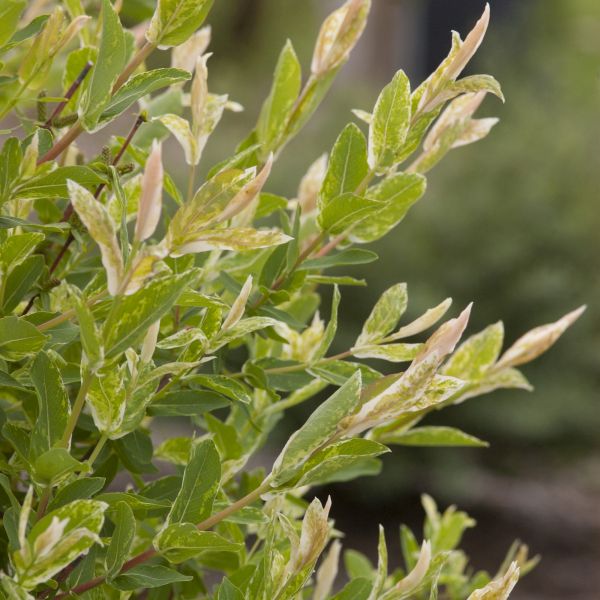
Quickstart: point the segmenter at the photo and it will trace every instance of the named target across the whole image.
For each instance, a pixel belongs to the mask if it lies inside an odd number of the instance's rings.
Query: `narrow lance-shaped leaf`
[[[213,4],[213,0],[159,0],[145,37],[149,42],[162,47],[177,46],[189,39],[192,35],[203,23]]]
[[[236,324],[241,318],[243,316],[247,301],[252,289],[253,281],[252,275],[249,275],[244,284],[238,296],[232,305],[228,314],[222,325],[222,329],[225,330],[230,328]]]
[[[210,43],[212,33],[211,26],[209,25],[203,27],[194,34],[185,42],[173,48],[171,55],[171,63],[173,68],[182,69],[189,72],[193,72],[197,62],[197,58],[203,55]]]
[[[457,78],[473,56],[482,42],[488,27],[490,14],[490,6],[486,4],[483,14],[463,42],[457,32],[453,36],[453,45],[449,54],[434,72],[415,92],[415,98],[418,102],[417,111],[422,114],[433,111],[440,100],[439,96],[446,86]]]
[[[39,410],[38,417],[31,438],[30,456],[33,460],[52,448],[62,438],[71,411],[67,394],[58,369],[52,362],[46,353],[40,352],[36,357],[31,368],[31,377],[38,396]]]
[[[494,367],[497,370],[504,368],[517,366],[531,361],[551,347],[567,328],[573,324],[581,315],[585,310],[587,306],[582,306],[566,315],[554,323],[549,324],[538,327],[527,333],[516,341],[503,355]]]
[[[110,580],[116,576],[120,571],[129,553],[134,539],[136,528],[136,521],[131,507],[125,502],[117,502],[114,520],[115,522],[115,528],[107,549],[105,560],[106,574],[107,579]]]
[[[107,276],[108,290],[111,295],[119,294],[124,269],[122,255],[117,241],[114,223],[104,205],[94,198],[92,194],[77,183],[70,180],[68,182],[69,195],[74,208],[87,229],[90,235],[99,246],[103,263]]]
[[[215,496],[219,488],[221,473],[221,466],[218,452],[212,439],[193,443],[189,461],[184,472],[181,488],[169,513],[167,520],[168,524],[188,522],[196,524],[210,516]]]
[[[107,358],[113,357],[130,347],[144,335],[149,327],[168,312],[184,289],[199,275],[196,269],[180,275],[170,275],[151,280],[144,288],[133,294],[122,299],[115,314],[114,324],[107,332],[105,327],[104,335]]]
[[[162,151],[161,145],[155,141],[153,144],[151,152],[147,160],[141,183],[141,193],[135,230],[135,239],[138,241],[143,241],[150,237],[154,232],[160,219],[162,204],[163,178]]]
[[[389,334],[396,326],[407,307],[408,300],[407,287],[405,283],[401,283],[393,286],[384,292],[372,310],[364,325],[360,334],[355,343],[355,347],[359,347],[379,342]]]
[[[325,177],[319,194],[319,205],[321,209],[330,201],[341,194],[349,192],[355,192],[368,174],[369,168],[367,161],[367,143],[363,134],[355,124],[351,123],[346,126],[334,144],[329,160]]]
[[[506,600],[518,581],[520,572],[517,562],[512,562],[505,574],[494,580],[483,588],[475,590],[469,595],[468,600]]]
[[[276,150],[280,139],[283,135],[293,108],[299,94],[301,85],[301,68],[297,57],[290,41],[288,41],[281,52],[275,71],[272,89],[262,108],[257,126],[258,138],[263,147],[265,153]]]
[[[391,167],[396,163],[396,159],[406,139],[410,125],[411,112],[410,95],[410,82],[403,71],[398,71],[392,80],[382,91],[376,103],[373,113],[373,117],[369,131],[369,146],[368,150],[369,164],[372,169],[385,170]]]
[[[272,486],[280,485],[291,479],[304,462],[308,460],[313,452],[323,445],[335,434],[342,419],[352,413],[360,402],[361,374],[358,370],[340,389],[318,407],[299,430],[293,434],[275,462],[272,473]]]
[[[94,131],[102,113],[110,98],[112,87],[125,66],[126,56],[126,42],[124,32],[117,13],[109,0],[102,0],[102,30],[100,46],[97,60],[93,69],[89,86],[85,89],[80,112],[84,127],[89,131]]]
[[[370,0],[348,0],[344,5],[329,15],[323,23],[316,42],[311,65],[312,73],[317,76],[337,68],[346,61],[352,49],[360,37],[365,27],[371,4]]]

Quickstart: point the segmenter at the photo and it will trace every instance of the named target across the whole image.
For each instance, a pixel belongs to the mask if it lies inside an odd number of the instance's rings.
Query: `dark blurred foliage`
[[[395,231],[373,248],[382,256],[376,267],[358,268],[351,274],[369,279],[369,288],[343,288],[342,315],[336,350],[350,347],[369,311],[383,290],[397,281],[409,282],[409,318],[449,296],[454,297],[454,311],[475,300],[470,334],[502,318],[508,343],[533,326],[553,320],[584,302],[589,310],[552,351],[524,370],[537,389],[532,395],[520,391],[497,393],[446,411],[429,422],[458,426],[491,442],[490,450],[415,449],[399,448],[385,460],[383,476],[336,487],[335,515],[341,529],[348,532],[348,543],[376,549],[376,523],[383,520],[392,527],[402,521],[419,522],[418,492],[429,491],[442,503],[458,502],[480,521],[478,530],[466,536],[475,566],[493,568],[514,536],[521,536],[545,557],[540,567],[523,582],[514,598],[592,599],[600,588],[599,561],[600,369],[600,277],[600,114],[600,3],[596,0],[493,0],[491,30],[470,72],[492,72],[502,84],[508,103],[487,99],[481,112],[502,117],[486,141],[454,151],[430,177],[428,193]],[[312,124],[285,150],[269,189],[293,197],[301,174],[318,155],[328,150],[355,107],[370,109],[380,87],[402,66],[416,83],[448,52],[451,28],[465,33],[484,7],[480,0],[374,0],[373,17],[365,35]],[[228,93],[247,108],[243,115],[227,115],[209,148],[204,167],[228,154],[251,128],[270,83],[269,77],[285,38],[291,38],[306,69],[320,18],[337,3],[305,0],[238,0],[216,3],[212,18],[213,32],[210,84],[212,91]],[[307,417],[304,406],[288,417],[288,432]],[[145,0],[124,2],[133,17]]]

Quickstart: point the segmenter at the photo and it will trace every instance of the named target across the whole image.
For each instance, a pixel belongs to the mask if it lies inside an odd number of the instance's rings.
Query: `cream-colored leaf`
[[[205,54],[197,58],[194,78],[192,82],[191,93],[191,107],[193,128],[196,132],[201,125],[203,120],[206,107],[206,103],[208,98],[208,78],[207,61],[211,54]]]
[[[431,563],[431,541],[425,540],[422,545],[418,560],[413,569],[402,579],[394,586],[393,591],[404,594],[408,593],[415,589],[423,580],[426,575]]]
[[[505,574],[501,577],[494,580],[484,587],[471,593],[467,600],[506,600],[518,581],[520,572],[517,562],[512,562]]]
[[[344,5],[329,15],[322,25],[314,50],[311,66],[311,70],[314,75],[320,76],[336,68],[345,61],[363,32],[371,4],[371,0],[348,0]]]
[[[250,228],[229,228],[227,229],[215,229],[202,231],[195,240],[187,242],[177,249],[175,255],[204,252],[216,249],[227,250],[233,250],[241,252],[285,244],[293,238],[275,229],[267,229],[257,230]]]
[[[334,540],[329,549],[324,559],[317,570],[315,589],[313,593],[313,600],[327,600],[330,596],[338,572],[339,558],[342,545],[338,540]]]
[[[232,199],[223,211],[216,222],[223,222],[230,219],[248,207],[259,194],[266,182],[270,174],[272,167],[274,158],[272,152],[268,157],[263,167],[260,172],[243,186]]]
[[[143,241],[150,237],[154,232],[160,219],[162,204],[163,180],[162,148],[160,143],[155,140],[147,160],[141,183],[141,193],[135,230],[135,241]]]
[[[114,224],[104,205],[94,198],[90,192],[72,180],[68,180],[67,184],[72,205],[92,238],[99,246],[102,260],[107,276],[108,291],[113,296],[119,293],[124,270],[122,255],[116,237]]]
[[[161,116],[156,119],[162,123],[174,136],[182,147],[184,151],[186,161],[188,165],[197,165],[200,159],[200,153],[197,141],[193,134],[187,121],[183,118],[177,115],[169,113]]]
[[[252,275],[249,275],[244,284],[238,296],[232,305],[228,314],[222,325],[222,329],[226,330],[234,326],[241,318],[243,316],[248,298],[252,290],[253,283],[253,279]]]
[[[305,566],[315,561],[323,550],[329,537],[330,529],[328,521],[328,517],[331,506],[331,498],[329,497],[324,507],[316,497],[311,503],[307,509],[303,520],[298,551],[292,566],[293,572],[296,572]]]
[[[154,324],[150,326],[144,338],[140,355],[140,359],[142,363],[147,363],[151,361],[154,351],[156,347],[158,336],[160,328],[160,320],[157,320]]]
[[[407,325],[400,328],[398,331],[387,338],[390,341],[401,339],[415,335],[431,327],[441,319],[450,307],[452,303],[452,298],[448,298],[435,307],[427,310],[424,314]]]
[[[310,166],[308,170],[302,179],[299,186],[297,199],[302,211],[302,215],[307,215],[314,211],[316,207],[318,195],[323,183],[327,169],[327,154],[323,154],[314,162]]]
[[[486,92],[477,92],[463,95],[451,102],[431,129],[423,143],[423,150],[427,151],[431,150],[449,128],[458,122],[470,119],[481,104],[486,95]]]
[[[415,98],[419,100],[415,114],[425,114],[432,111],[447,99],[444,95],[444,89],[457,78],[480,46],[488,27],[490,14],[489,4],[486,4],[483,14],[463,42],[458,33],[453,32],[453,39],[452,48],[449,54],[434,72],[415,92]]]
[[[211,40],[211,26],[205,26],[200,29],[185,42],[181,45],[177,46],[172,49],[171,62],[172,67],[182,69],[191,73],[195,69],[197,58],[204,54]]]
[[[582,306],[564,316],[556,322],[540,326],[530,331],[520,338],[506,351],[495,365],[494,370],[498,371],[506,368],[520,365],[531,361],[549,349],[558,339],[581,315],[585,310],[587,306]]]

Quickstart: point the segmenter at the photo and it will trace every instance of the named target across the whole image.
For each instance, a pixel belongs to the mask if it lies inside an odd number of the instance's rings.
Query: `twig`
[[[88,61],[75,80],[64,95],[64,100],[59,103],[51,115],[44,124],[44,128],[50,128],[53,126],[54,120],[59,117],[69,101],[80,87],[93,65],[92,61]]]

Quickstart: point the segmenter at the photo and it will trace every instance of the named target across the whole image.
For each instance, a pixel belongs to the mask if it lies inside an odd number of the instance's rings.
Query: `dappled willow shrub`
[[[215,598],[219,600],[312,598],[363,599],[436,598],[506,598],[521,574],[534,566],[524,546],[514,546],[496,576],[473,571],[457,544],[473,520],[452,507],[441,514],[430,497],[423,497],[426,519],[422,544],[405,526],[400,530],[404,567],[388,574],[386,539],[381,530],[377,567],[356,551],[345,551],[346,587],[334,593],[341,543],[330,517],[331,501],[302,499],[318,484],[376,474],[390,445],[481,446],[485,443],[457,429],[420,425],[430,412],[500,388],[530,388],[517,367],[543,353],[580,314],[581,309],[526,334],[502,354],[503,324],[492,325],[459,345],[472,307],[439,325],[452,304],[447,299],[412,322],[399,324],[408,302],[406,285],[397,283],[380,297],[352,348],[333,356],[329,351],[336,332],[340,287],[365,283],[329,269],[373,262],[377,255],[361,247],[390,233],[425,192],[427,172],[452,149],[486,136],[497,120],[472,117],[488,92],[502,98],[499,84],[487,74],[458,78],[483,39],[489,19],[489,7],[464,41],[455,32],[449,55],[428,79],[413,90],[402,70],[384,88],[371,111],[354,111],[361,124],[346,125],[328,156],[314,161],[293,200],[263,191],[280,153],[315,111],[363,31],[370,1],[350,0],[327,18],[318,36],[308,77],[304,80],[291,42],[282,49],[271,88],[255,127],[230,158],[212,167],[199,186],[195,169],[225,110],[241,110],[229,97],[208,92],[209,28],[199,29],[213,3],[209,0],[160,0],[149,24],[125,31],[115,6],[104,0],[87,15],[78,0],[61,3],[5,0],[0,8],[0,112],[9,131],[0,156],[0,388],[0,498],[2,513],[0,594],[5,598]],[[286,410],[329,388],[336,388],[287,442],[270,469],[248,467],[249,459],[262,447]],[[124,124],[136,103],[142,107],[126,137],[113,137],[99,155],[87,158],[75,145],[82,133],[94,134],[122,115]],[[161,143],[173,135],[190,170],[186,195],[163,168]],[[164,417],[187,417],[197,430],[196,436],[168,438],[155,448],[149,432]],[[319,286],[335,286],[328,324],[319,317]],[[144,60],[153,53],[171,49],[172,67],[144,70]],[[406,365],[393,375],[382,376],[372,360]],[[173,464],[170,475],[155,477],[157,460]],[[46,95],[60,72],[63,96]]]

